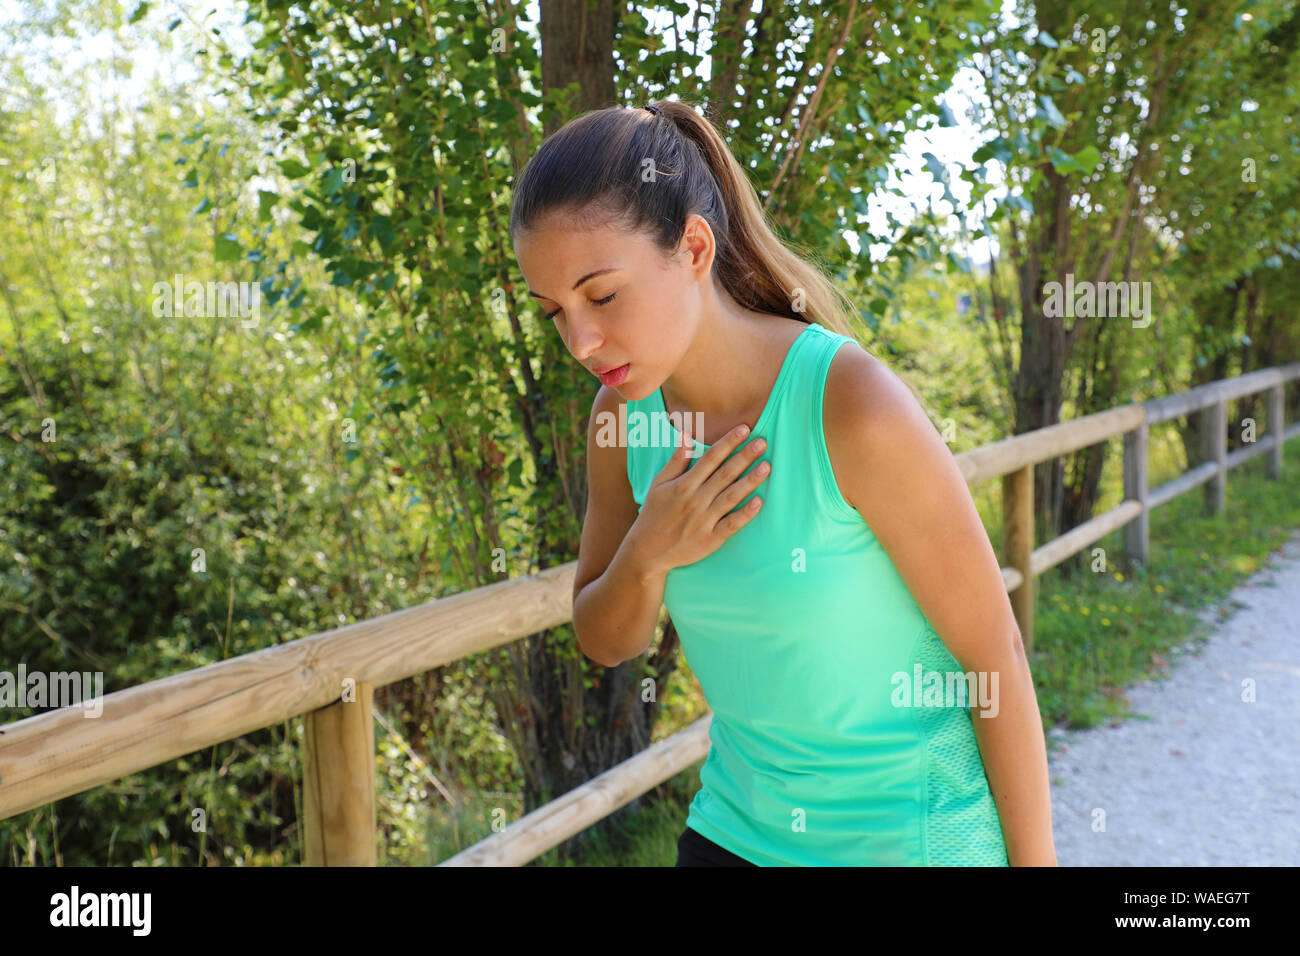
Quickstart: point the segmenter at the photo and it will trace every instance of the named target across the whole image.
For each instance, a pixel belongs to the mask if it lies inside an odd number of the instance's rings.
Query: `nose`
[[[580,362],[587,364],[587,359],[603,345],[604,337],[595,324],[585,320],[569,321],[568,336],[566,344],[572,355]]]

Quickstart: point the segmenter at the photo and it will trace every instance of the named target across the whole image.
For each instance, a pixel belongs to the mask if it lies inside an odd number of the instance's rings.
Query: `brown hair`
[[[712,274],[731,297],[744,308],[817,323],[855,339],[856,310],[851,302],[816,265],[797,254],[775,234],[753,185],[713,124],[686,103],[663,99],[653,104],[659,115],[644,109],[613,107],[583,113],[550,136],[528,163],[516,184],[510,223],[512,237],[532,227],[544,214],[562,208],[585,226],[612,220],[633,229],[649,229],[663,250],[675,250],[684,232],[687,216],[695,212],[707,221],[717,242]],[[802,310],[793,308],[801,289]]]

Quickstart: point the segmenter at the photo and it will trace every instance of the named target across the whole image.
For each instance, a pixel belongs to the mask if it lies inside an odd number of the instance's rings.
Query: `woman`
[[[818,270],[786,247],[770,230],[751,184],[716,129],[687,103],[663,101],[643,109],[609,108],[580,115],[546,140],[516,183],[510,230],[521,271],[575,359],[602,379],[589,426],[589,498],[575,580],[573,626],[586,656],[611,667],[642,654],[653,639],[660,603],[668,608],[712,712],[709,752],[679,846],[679,865],[1055,865],[1045,744],[1033,684],[998,563],[955,461],[910,388],[851,339],[848,304]],[[966,702],[932,696],[935,676],[952,690],[954,674],[994,693],[973,717]],[[622,405],[626,420],[673,416],[666,440],[646,441],[640,428],[611,435]]]

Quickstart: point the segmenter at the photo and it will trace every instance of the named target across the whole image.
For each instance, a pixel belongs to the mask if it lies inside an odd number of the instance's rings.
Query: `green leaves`
[[[932,153],[928,151],[922,155],[933,178],[943,186],[943,198],[953,205],[955,211],[960,207],[959,202],[951,191],[949,175],[946,166]]]
[[[1066,119],[1056,106],[1050,96],[1041,93],[1038,97],[1039,115],[1050,125],[1059,129],[1065,128],[1068,124]]]
[[[323,319],[325,314],[323,310],[318,310],[307,318],[300,322],[290,326],[291,330],[296,332],[305,333],[317,331],[323,327]]]
[[[998,136],[979,147],[972,156],[974,162],[982,164],[987,162],[991,159],[995,159],[1004,164],[1008,164],[1012,161],[1014,154],[1010,145],[1003,137]]]
[[[265,222],[269,222],[273,221],[272,210],[279,197],[277,193],[266,190],[258,190],[259,208],[258,215],[259,221]]]
[[[217,236],[214,241],[214,261],[219,262],[226,262],[237,261],[242,257],[243,249],[234,233],[226,233]]]
[[[344,182],[344,169],[338,166],[333,166],[322,180],[322,190],[325,196],[332,196],[342,189]]]
[[[1049,148],[1048,157],[1055,170],[1060,173],[1070,173],[1077,172],[1086,174],[1091,172],[1096,166],[1100,160],[1100,155],[1095,146],[1088,145],[1075,154],[1071,155],[1056,147]]]
[[[1074,159],[1076,164],[1087,173],[1091,173],[1096,168],[1099,163],[1101,158],[1100,153],[1096,146],[1089,144],[1074,154]]]
[[[1034,211],[1032,203],[1023,195],[1016,193],[1007,196],[1004,201],[1005,205],[1009,208],[1028,213],[1032,215]]]
[[[278,161],[278,166],[286,177],[291,180],[299,179],[305,176],[310,172],[310,168],[296,159],[289,158]]]

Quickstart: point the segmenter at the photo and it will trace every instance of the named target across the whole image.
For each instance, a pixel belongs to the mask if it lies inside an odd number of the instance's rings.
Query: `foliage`
[[[155,284],[174,280],[260,282],[256,260],[226,260],[217,241],[259,210],[247,171],[258,161],[254,131],[209,112],[192,121],[191,99],[211,96],[204,88],[151,86],[130,113],[76,98],[122,81],[123,58],[69,68],[70,75],[52,84],[24,57],[6,61],[0,201],[9,213],[0,228],[0,637],[4,669],[101,671],[107,693],[427,600],[436,584],[424,564],[428,514],[373,457],[373,434],[347,443],[344,418],[367,371],[353,322],[310,341],[290,337],[270,307],[250,327],[240,316],[159,311]],[[0,858],[40,864],[297,862],[297,731],[292,723],[251,734],[0,822]],[[472,729],[477,703],[457,716],[467,786],[509,780],[513,767],[484,731]],[[474,670],[430,677],[449,696],[473,696]],[[340,317],[354,315],[354,304],[336,289],[317,300]],[[268,252],[286,258],[295,236],[287,231]],[[380,818],[391,830],[402,813],[384,802]],[[192,829],[195,808],[206,811],[207,832]],[[6,713],[5,721],[35,714],[28,708]],[[379,703],[409,690],[397,684]]]

